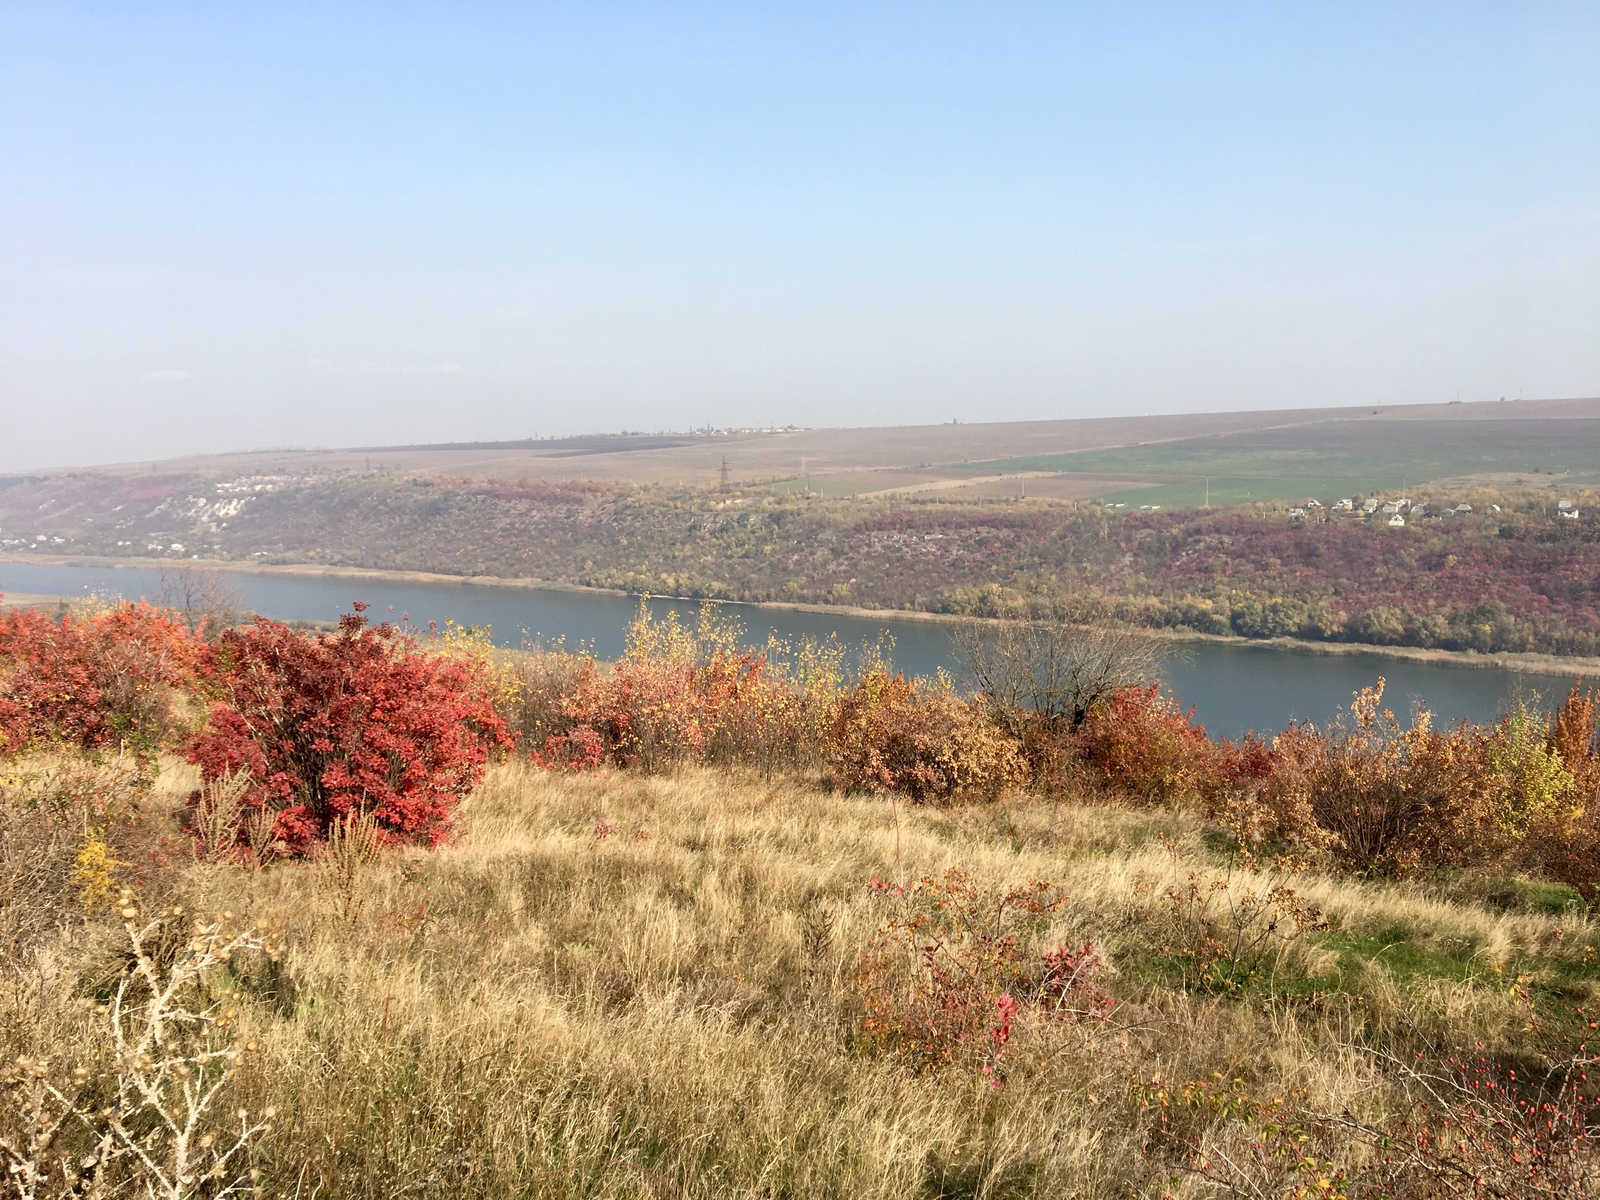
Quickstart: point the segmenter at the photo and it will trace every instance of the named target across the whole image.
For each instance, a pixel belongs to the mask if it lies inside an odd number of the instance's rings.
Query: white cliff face
[[[226,527],[229,521],[239,516],[255,499],[301,480],[292,475],[251,475],[215,483],[211,492],[189,492],[170,496],[144,514],[143,520],[148,521],[163,517],[176,517],[188,522],[194,530],[215,533]],[[130,518],[117,523],[119,528],[134,524]]]

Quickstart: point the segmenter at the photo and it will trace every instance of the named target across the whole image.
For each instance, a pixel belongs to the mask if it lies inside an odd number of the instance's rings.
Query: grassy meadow
[[[1032,797],[942,808],[832,793],[815,783],[692,769],[657,777],[607,771],[575,776],[500,764],[457,812],[457,836],[444,847],[259,868],[176,858],[143,874],[143,903],[251,921],[279,931],[281,962],[231,968],[247,1050],[234,1066],[229,1103],[276,1117],[251,1148],[256,1194],[280,1196],[811,1197],[1596,1194],[1592,1164],[1564,1177],[1563,1190],[1454,1191],[1461,1164],[1429,1165],[1404,1131],[1425,1126],[1452,1059],[1484,1056],[1538,1073],[1600,978],[1600,933],[1573,892],[1507,880],[1382,884],[1322,875],[1272,877],[1230,863],[1198,817]],[[863,1034],[864,958],[911,900],[869,881],[905,885],[958,868],[970,874],[984,922],[1005,923],[994,898],[1033,879],[1058,884],[1064,903],[1016,931],[1029,955],[1091,939],[1105,960],[1092,985],[1108,1002],[1091,1017],[1055,1019],[1031,1007],[1020,1013],[1003,1053],[931,1063]],[[54,1040],[51,1058],[109,1070],[97,1013],[81,1004],[81,983],[117,960],[116,914],[89,915],[63,894],[53,927],[27,935],[50,953],[6,963],[5,1048]],[[144,810],[148,822],[178,808],[197,780],[192,767],[168,760]],[[1509,1143],[1461,1160],[1504,1186],[1521,1187]],[[15,835],[0,848],[13,902],[20,869]]]
[[[1594,847],[1600,844],[1600,693],[1575,689],[1552,714],[1520,707],[1492,726],[1403,725],[1369,688],[1331,725],[1235,743],[1210,739],[1143,673],[1149,644],[1134,631],[1017,622],[969,647],[982,693],[902,677],[880,660],[846,674],[831,642],[763,655],[712,610],[691,627],[641,611],[623,656],[610,664],[557,648],[505,653],[467,629],[426,637],[346,614],[337,630],[311,634],[260,620],[206,637],[174,611],[118,603],[52,616],[16,609],[0,620],[0,1193],[23,1200],[266,1197],[1312,1197],[1600,1197],[1600,1104],[1588,1042],[1600,966]],[[1078,663],[1070,694],[1038,664]]]

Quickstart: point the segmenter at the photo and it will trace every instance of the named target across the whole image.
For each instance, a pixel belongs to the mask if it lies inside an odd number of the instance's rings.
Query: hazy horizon
[[[268,12],[153,4],[130,9],[0,2],[0,471],[286,446],[353,446],[744,425],[868,426],[1600,394],[1600,11],[1591,6],[1120,6],[1113,11],[873,4],[756,12],[722,6],[280,6]]]
[[[369,454],[497,447],[514,449],[527,442],[582,441],[595,438],[652,437],[694,439],[729,433],[796,433],[819,434],[859,431],[931,428],[936,425],[991,426],[1031,425],[1041,421],[1073,421],[1125,417],[1158,419],[1165,417],[1224,416],[1233,413],[1382,411],[1440,408],[1442,418],[1457,404],[1487,404],[1491,401],[1438,401],[1433,404],[1376,406],[1359,404],[1225,410],[1187,411],[1154,414],[1132,413],[1086,414],[1068,417],[956,420],[948,422],[904,422],[849,425],[787,426],[710,426],[650,429],[594,429],[520,436],[448,439],[418,443],[390,442],[378,444],[286,443],[236,446],[162,455],[44,463],[12,469],[13,474],[50,473],[113,466],[148,467],[165,462],[276,455]],[[1600,397],[1525,397],[1528,402],[1540,405],[1582,403],[1600,404]],[[1171,436],[1182,441],[1213,435],[1177,431]],[[1515,404],[1506,414],[1511,418],[1521,417],[1526,410]],[[1143,431],[1129,436],[1140,445],[1149,434]],[[576,473],[586,478],[590,469],[587,463]],[[717,444],[714,437],[708,444],[714,451]]]

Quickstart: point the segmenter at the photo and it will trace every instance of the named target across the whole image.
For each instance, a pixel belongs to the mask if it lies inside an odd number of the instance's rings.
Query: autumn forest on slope
[[[25,560],[49,556],[300,564],[526,579],[698,598],[794,602],[993,616],[1027,610],[1250,638],[1279,637],[1490,652],[1600,654],[1600,400],[1502,403],[868,430],[741,430],[344,451],[267,453],[0,478],[0,554]]]

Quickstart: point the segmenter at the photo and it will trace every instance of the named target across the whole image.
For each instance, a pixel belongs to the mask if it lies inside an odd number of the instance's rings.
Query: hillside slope
[[[277,1116],[255,1159],[270,1194],[449,1197],[1017,1197],[1450,1195],[1464,1173],[1491,1180],[1499,1196],[1597,1195],[1593,1142],[1518,1115],[1579,1036],[1571,1008],[1594,997],[1600,937],[1569,896],[1506,880],[1409,887],[1253,874],[1209,849],[1204,828],[1185,816],[1022,800],[966,808],[919,808],[722,775],[564,777],[505,766],[467,803],[453,845],[350,865],[285,865],[263,871],[179,862],[148,883],[150,902],[265,923],[287,948],[280,965],[240,971],[239,1013],[249,1044],[229,1104]],[[74,1000],[71,959],[56,958],[30,1004],[26,1034],[78,1037],[95,1014]],[[940,982],[897,949],[898,930],[923,913],[973,975]],[[173,803],[194,781],[174,766],[155,793]],[[1028,964],[1077,963],[1056,992]],[[1014,956],[1023,974],[994,973]]]
[[[834,604],[991,615],[1014,609],[1090,611],[1135,623],[1251,637],[1282,636],[1457,650],[1600,654],[1600,423],[1595,402],[1567,401],[1149,419],[1165,440],[1126,445],[1143,427],[1134,419],[872,431],[566,439],[519,448],[405,449],[392,456],[412,468],[453,466],[459,475],[395,471],[385,451],[214,460],[147,471],[98,470],[0,479],[0,555],[94,555],[119,560],[297,563],[540,580],[691,597]],[[821,454],[772,484],[642,484],[660,455],[704,454],[715,445],[775,446],[793,436]],[[1332,511],[1337,499],[1367,496],[1417,501],[1397,523]],[[565,472],[563,479],[498,477],[520,464],[534,475]],[[970,462],[915,461],[911,453],[972,457]]]
[[[1587,655],[1600,652],[1600,509],[1575,490],[1576,517],[1561,514],[1551,492],[1454,491],[1428,516],[1391,529],[1386,520],[1291,521],[1280,506],[1197,512],[1148,511],[1048,500],[859,499],[775,494],[768,490],[639,489],[601,483],[507,484],[372,476],[218,484],[189,479],[48,479],[0,489],[0,533],[22,520],[52,533],[0,539],[0,551],[23,560],[44,553],[177,563],[194,557],[273,564],[299,563],[544,580],[688,597],[858,605],[996,616],[1020,602],[1045,613],[1067,602],[1138,624],[1253,637],[1285,636],[1386,645]],[[1475,502],[1471,513],[1443,512],[1465,498]]]

